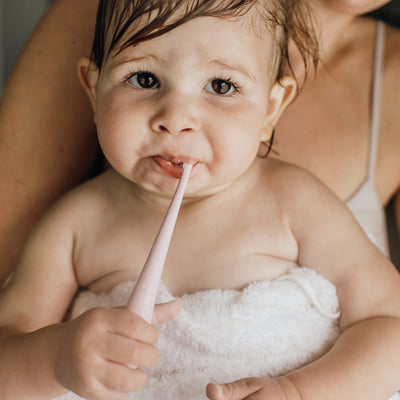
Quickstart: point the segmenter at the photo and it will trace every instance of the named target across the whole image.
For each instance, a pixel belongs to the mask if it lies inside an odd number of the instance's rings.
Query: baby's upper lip
[[[184,155],[176,155],[160,154],[162,155],[158,155],[155,157],[159,157],[174,164],[182,164],[184,163],[193,165],[197,164],[198,160],[192,157]]]

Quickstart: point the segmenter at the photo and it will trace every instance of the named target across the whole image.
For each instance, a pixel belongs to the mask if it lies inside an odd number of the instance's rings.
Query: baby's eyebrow
[[[206,66],[213,65],[221,67],[226,70],[233,70],[243,75],[249,79],[253,82],[256,82],[256,79],[252,73],[242,64],[234,62],[230,63],[217,59],[214,59],[201,62],[196,67],[200,69]],[[125,57],[120,56],[114,57],[116,58],[111,64],[110,69],[114,69],[126,64],[134,62],[148,61],[149,59],[155,61],[156,63],[168,66],[170,63],[166,60],[159,56],[154,54],[146,54],[142,56],[129,56],[125,55]]]
[[[161,64],[166,65],[169,63],[167,61],[161,58],[156,55],[150,54],[147,55],[134,57],[134,56],[119,57],[111,63],[110,69],[114,69],[119,67],[125,64],[128,64],[134,62],[139,62],[151,59]]]
[[[207,63],[209,64],[213,64],[225,68],[223,69],[233,70],[238,72],[244,75],[252,81],[254,82],[257,80],[254,76],[244,65],[240,64],[234,64],[236,63],[228,64],[226,63],[221,60],[211,60]]]

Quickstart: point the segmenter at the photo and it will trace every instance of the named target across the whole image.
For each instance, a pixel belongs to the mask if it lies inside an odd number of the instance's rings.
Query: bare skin
[[[369,147],[370,107],[375,31],[375,21],[368,18],[356,18],[336,14],[325,20],[323,24],[326,36],[322,36],[322,62],[315,77],[306,84],[300,96],[284,113],[277,127],[275,150],[280,154],[273,157],[299,165],[317,176],[345,202],[358,190],[366,178]],[[400,45],[400,30],[386,25],[386,41],[383,78],[378,151],[375,180],[383,207],[393,200],[394,213],[388,214],[390,218],[396,218],[391,224],[391,256],[399,269],[400,263],[399,253],[400,211],[400,160],[398,156],[400,149],[400,137],[398,127],[400,123],[400,115],[398,111],[400,84],[397,76],[400,63],[400,56],[397,50]],[[333,32],[343,32],[338,38]]]
[[[0,273],[0,284],[4,281],[15,266],[26,238],[32,227],[50,204],[64,192],[89,177],[96,151],[95,129],[87,99],[75,78],[76,62],[82,55],[89,55],[93,33],[97,0],[56,0],[51,6],[23,52],[8,82],[0,107],[0,157],[3,161],[0,171],[1,209],[0,247],[2,258]],[[363,18],[344,17],[336,15],[330,27],[324,22],[327,35],[335,39],[325,43],[324,62],[328,70],[320,67],[317,76],[307,84],[299,98],[285,112],[277,129],[276,149],[280,159],[300,165],[315,174],[345,201],[356,191],[365,177],[368,145],[368,105],[371,77],[374,22]],[[397,210],[397,222],[400,227],[400,173],[398,153],[400,146],[398,103],[400,90],[397,74],[400,57],[397,51],[400,40],[399,30],[387,27],[387,37],[379,151],[376,179],[383,206],[394,196]],[[344,12],[362,13],[385,2],[370,1],[365,7],[356,1],[341,1]],[[323,4],[337,7],[340,2],[324,0]],[[337,37],[335,30],[346,33]],[[335,97],[329,95],[334,86]],[[325,100],[316,102],[316,98]]]
[[[254,281],[274,279],[300,265],[311,267],[335,284],[340,301],[342,334],[330,352],[303,368],[277,379],[253,378],[222,386],[210,385],[207,394],[210,399],[287,399],[387,399],[398,387],[398,366],[400,318],[400,277],[389,261],[367,238],[347,208],[319,181],[306,171],[269,158],[261,159],[256,156],[260,142],[268,139],[281,113],[294,96],[294,81],[287,76],[282,84],[265,75],[265,65],[272,59],[263,39],[236,20],[205,17],[192,20],[163,36],[127,49],[106,61],[101,70],[92,69],[86,74],[89,63],[81,61],[81,78],[92,103],[104,152],[113,168],[68,194],[47,214],[29,241],[15,276],[0,294],[0,354],[0,389],[2,398],[43,399],[71,390],[91,400],[119,400],[142,387],[145,377],[125,364],[148,366],[157,362],[157,354],[153,346],[156,336],[149,325],[127,311],[107,308],[97,308],[65,323],[60,323],[78,288],[86,287],[95,292],[108,291],[118,282],[137,279],[150,246],[176,185],[176,178],[165,165],[172,158],[190,159],[194,165],[162,280],[173,295],[217,288],[240,289]],[[239,82],[239,88],[228,94],[216,92],[210,83],[222,72]],[[157,71],[158,86],[150,87],[140,86],[138,76]],[[238,53],[243,58],[241,70],[237,68]],[[236,42],[235,48],[226,45],[228,38]]]
[[[63,193],[90,176],[97,150],[97,140],[89,103],[77,80],[76,67],[79,57],[90,54],[97,0],[58,0],[53,3],[23,51],[10,77],[3,96],[0,108],[0,194],[1,223],[0,234],[0,251],[2,255],[0,274],[0,287],[15,266],[26,238],[32,227],[51,203]]]
[[[292,162],[305,168],[317,176],[343,200],[348,200],[366,178],[369,146],[369,108],[372,74],[375,21],[367,18],[357,18],[345,21],[344,32],[340,40],[328,44],[323,60],[325,67],[321,65],[315,78],[306,84],[301,94],[284,113],[277,128],[277,140],[275,149],[279,154],[277,158]],[[376,181],[382,202],[385,206],[393,196],[399,197],[398,192],[400,180],[400,161],[398,154],[400,147],[400,136],[398,132],[400,117],[397,104],[400,100],[400,84],[396,78],[396,69],[400,62],[400,55],[394,50],[400,46],[400,34],[398,30],[388,26],[387,30],[386,51],[382,98],[382,107],[380,137]],[[357,70],[357,80],[352,74]]]

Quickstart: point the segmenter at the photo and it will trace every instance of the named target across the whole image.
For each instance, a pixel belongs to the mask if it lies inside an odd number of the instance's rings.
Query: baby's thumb
[[[213,400],[240,400],[247,399],[250,395],[254,395],[260,388],[260,386],[257,381],[252,378],[245,378],[233,382],[221,384],[211,383],[207,384],[206,392],[208,399]]]
[[[180,313],[181,309],[181,304],[179,300],[176,299],[169,302],[165,303],[156,304],[154,310],[152,321],[154,325],[166,322],[173,319]]]

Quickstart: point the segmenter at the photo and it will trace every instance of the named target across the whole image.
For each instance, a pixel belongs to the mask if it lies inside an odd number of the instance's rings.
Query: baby
[[[60,396],[64,399],[116,400],[129,399],[219,400],[266,399],[271,400],[388,399],[400,386],[400,277],[392,265],[368,239],[348,210],[322,183],[301,169],[263,156],[270,147],[273,130],[283,110],[296,96],[296,82],[288,71],[287,49],[289,37],[294,40],[305,60],[314,52],[306,5],[300,0],[159,0],[100,0],[92,59],[79,62],[79,76],[93,106],[100,145],[110,166],[104,173],[69,193],[49,211],[29,240],[14,277],[0,294],[0,399],[48,399]],[[181,162],[194,165],[164,269],[154,321],[159,323],[159,341],[156,328],[123,308],[138,277],[181,174]]]

